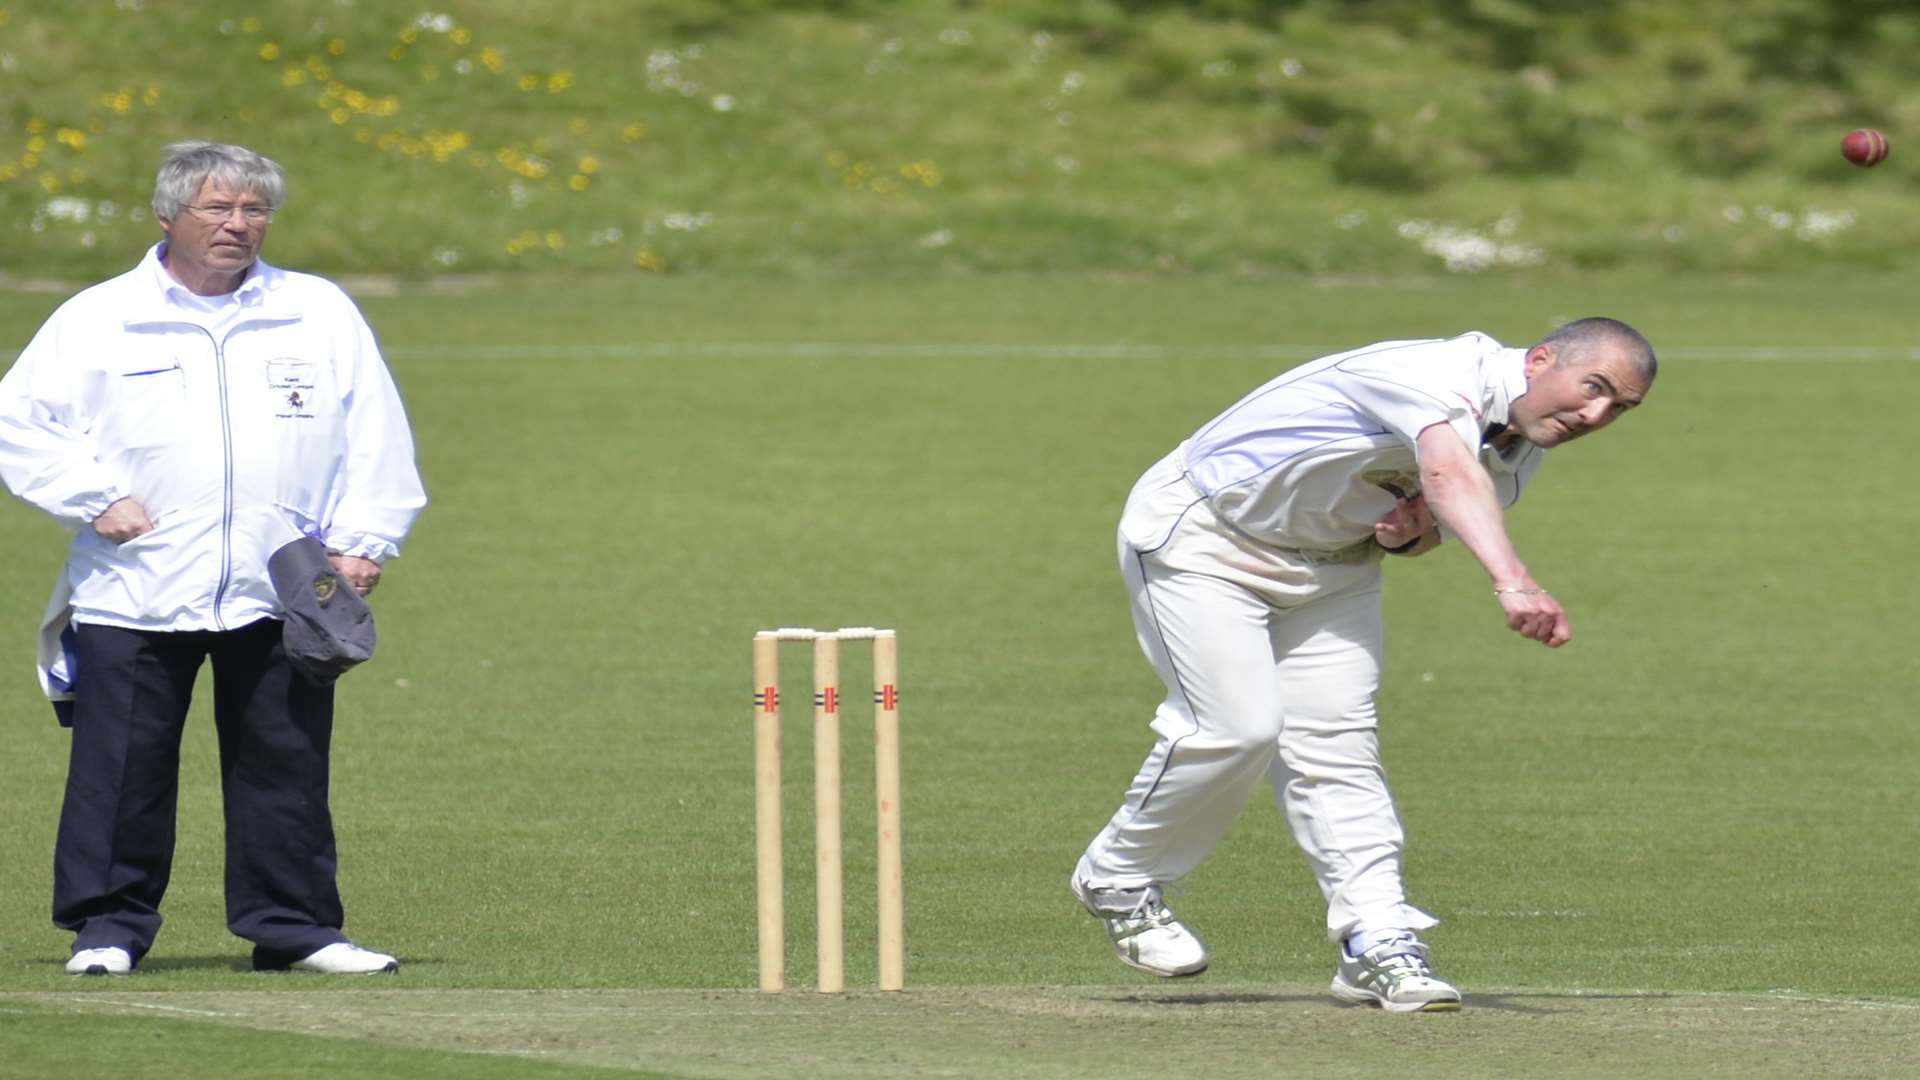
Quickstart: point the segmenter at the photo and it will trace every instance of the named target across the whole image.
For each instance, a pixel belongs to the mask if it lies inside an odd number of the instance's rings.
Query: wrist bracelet
[[[1496,596],[1512,594],[1523,595],[1540,595],[1546,592],[1543,588],[1533,587],[1497,587],[1492,590]]]

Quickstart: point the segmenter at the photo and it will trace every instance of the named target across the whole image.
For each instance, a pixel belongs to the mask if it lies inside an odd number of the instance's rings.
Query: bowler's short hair
[[[245,147],[196,140],[175,143],[167,147],[167,156],[157,175],[152,204],[155,217],[169,221],[175,220],[183,207],[189,205],[210,177],[229,190],[254,194],[273,207],[281,207],[285,194],[284,171],[276,162]]]
[[[1608,317],[1587,317],[1568,322],[1554,329],[1538,343],[1554,347],[1557,367],[1585,362],[1593,350],[1610,344],[1621,348],[1650,384],[1657,373],[1657,360],[1653,348],[1643,335],[1626,323]]]

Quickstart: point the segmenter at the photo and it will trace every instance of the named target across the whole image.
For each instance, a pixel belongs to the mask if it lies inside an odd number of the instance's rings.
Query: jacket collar
[[[198,312],[179,303],[191,293],[168,273],[163,262],[167,242],[162,240],[151,248],[130,276],[140,297],[125,321],[127,326],[161,323],[199,322]],[[242,321],[296,321],[302,314],[284,299],[287,272],[256,258],[233,295],[244,309]]]

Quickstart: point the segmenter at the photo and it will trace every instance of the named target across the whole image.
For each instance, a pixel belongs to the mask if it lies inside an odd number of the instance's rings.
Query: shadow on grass
[[[1615,994],[1525,992],[1521,993],[1464,994],[1462,1008],[1522,1015],[1553,1015],[1572,1011],[1580,1002],[1629,1000],[1638,1001],[1659,1000],[1673,996],[1664,994]],[[1366,1008],[1337,1001],[1323,994],[1247,993],[1195,993],[1191,994],[1131,994],[1100,998],[1103,1002],[1126,1005],[1189,1006],[1225,1005],[1319,1005],[1338,1010]]]
[[[1097,999],[1117,1004],[1174,1005],[1269,1004],[1284,1004],[1333,1003],[1322,995],[1265,993],[1217,993],[1213,994],[1132,994]]]

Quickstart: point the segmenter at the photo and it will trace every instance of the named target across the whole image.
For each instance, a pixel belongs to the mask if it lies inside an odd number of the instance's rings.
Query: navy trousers
[[[225,896],[229,929],[254,944],[255,967],[279,967],[344,938],[328,792],[333,687],[315,687],[297,676],[283,654],[280,621],[267,619],[230,631],[159,632],[77,624],[71,760],[55,849],[54,924],[77,933],[74,948],[121,947],[137,961],[150,949],[161,925],[159,907],[169,882],[174,851],[181,740],[197,672],[211,658],[225,826]]]

